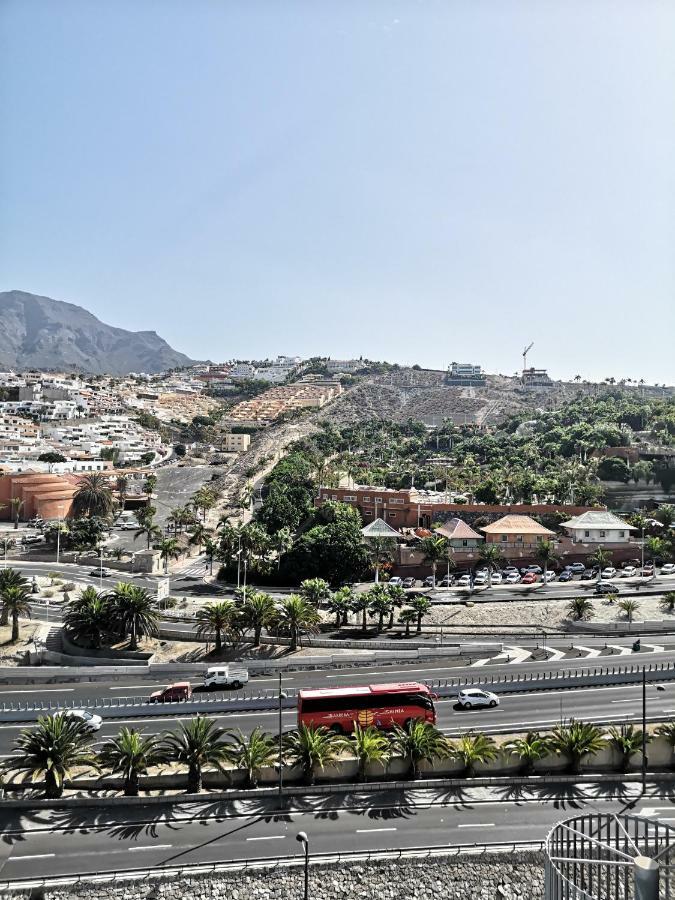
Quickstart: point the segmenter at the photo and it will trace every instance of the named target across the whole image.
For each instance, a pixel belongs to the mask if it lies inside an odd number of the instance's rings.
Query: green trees
[[[432,569],[433,585],[435,588],[436,582],[436,575],[438,563],[447,558],[447,542],[442,536],[429,536],[422,539],[420,542],[419,548],[423,555],[424,562],[430,564]]]
[[[316,609],[303,598],[298,595],[291,595],[280,602],[276,615],[276,621],[281,628],[290,635],[290,652],[297,650],[301,634],[315,631],[320,621],[320,617]]]
[[[139,528],[134,532],[134,539],[145,536],[147,540],[147,548],[149,551],[152,541],[161,541],[162,537],[162,531],[160,527],[153,523],[152,519],[147,519],[141,523],[139,521]]]
[[[209,637],[213,633],[215,644],[215,653],[220,654],[222,650],[223,634],[229,630],[232,626],[236,612],[234,604],[226,600],[208,604],[197,611],[195,618],[198,624],[197,633],[203,637]]]
[[[491,578],[492,572],[497,570],[503,557],[502,553],[498,545],[493,543],[483,543],[479,549],[479,557],[486,565],[488,573],[487,586],[491,587]]]
[[[538,731],[529,731],[524,736],[512,739],[504,746],[507,750],[518,755],[521,760],[521,770],[523,775],[529,775],[533,773],[534,769],[534,763],[546,757],[551,751],[551,742],[549,736],[542,736]]]
[[[628,618],[628,623],[632,622],[634,613],[639,609],[640,605],[639,601],[633,598],[622,598],[619,602],[619,606]]]
[[[378,584],[367,590],[366,595],[368,604],[367,608],[371,615],[377,616],[377,632],[379,633],[383,630],[384,622],[384,617],[389,615],[393,608],[393,601],[390,593],[387,587],[383,585]]]
[[[232,743],[228,749],[228,757],[239,769],[243,769],[245,773],[245,785],[248,789],[257,787],[261,769],[267,766],[271,766],[277,758],[276,743],[274,736],[265,733],[257,726],[250,735],[246,736],[240,731],[232,735]]]
[[[464,767],[464,774],[470,777],[474,777],[477,764],[489,762],[497,757],[497,749],[492,738],[481,733],[464,733],[451,749],[452,755],[461,761]]]
[[[113,508],[113,499],[110,484],[107,477],[100,473],[94,472],[79,479],[77,489],[73,497],[73,507],[76,515],[97,516],[103,518],[109,518]]]
[[[556,551],[556,546],[554,542],[549,540],[543,540],[538,543],[536,554],[536,558],[541,564],[543,569],[544,583],[546,583],[546,577],[550,566],[558,562],[559,558]]]
[[[202,778],[203,768],[207,765],[213,765],[222,771],[229,756],[228,744],[225,738],[226,730],[218,726],[215,720],[198,715],[184,723],[180,723],[178,733],[166,733],[160,741],[159,748],[162,756],[166,759],[186,766],[188,770],[187,793],[199,793],[202,788]]]
[[[120,629],[123,635],[129,634],[129,648],[132,652],[138,649],[138,636],[157,636],[159,629],[159,614],[155,606],[155,599],[147,590],[137,585],[119,582],[109,595],[109,602],[112,606],[112,613],[116,627]]]
[[[643,731],[631,724],[627,724],[618,728],[614,726],[609,729],[610,742],[615,750],[619,752],[621,759],[621,771],[626,772],[629,767],[631,759],[634,754],[641,751],[643,744],[643,737],[648,743],[652,738],[648,735],[644,735]]]
[[[590,619],[593,615],[593,605],[591,600],[581,597],[577,597],[572,599],[568,605],[568,614],[570,618],[579,621],[586,619]]]
[[[551,747],[554,752],[567,757],[569,771],[573,774],[579,774],[581,770],[581,764],[584,757],[590,754],[600,752],[604,747],[606,742],[602,730],[595,725],[571,719],[567,725],[560,725],[555,728],[551,737]]]
[[[410,607],[402,609],[399,615],[398,620],[400,623],[405,625],[405,636],[406,638],[410,637],[410,626],[418,621],[418,614],[416,610]]]
[[[322,602],[330,597],[330,586],[324,579],[316,577],[317,578],[306,579],[301,582],[299,592],[304,599],[316,607],[318,607]]]
[[[94,649],[101,649],[105,637],[111,630],[111,607],[108,595],[104,594],[99,594],[93,586],[88,586],[81,591],[80,596],[67,604],[64,614],[64,626],[76,642],[82,646]]]
[[[180,557],[182,551],[178,542],[175,538],[161,540],[156,546],[156,548],[160,553],[160,558],[163,560],[166,574],[169,570],[169,561]]]
[[[9,606],[6,606],[2,601],[3,592],[10,587],[22,587],[28,589],[28,579],[23,576],[18,570],[10,567],[0,570],[0,626],[6,626],[9,621]]]
[[[304,783],[311,786],[314,782],[317,768],[322,770],[338,759],[343,745],[339,736],[322,726],[316,727],[309,726],[301,723],[297,730],[286,734],[283,741],[284,753],[284,761],[288,761],[291,765],[301,767]]]
[[[605,568],[611,561],[612,557],[612,553],[600,545],[589,558],[589,559],[594,565],[598,567],[598,581],[599,579],[603,568]]]
[[[36,727],[22,731],[15,742],[16,754],[6,760],[2,768],[9,773],[17,773],[27,775],[32,782],[44,778],[45,792],[47,799],[55,799],[62,795],[65,780],[73,768],[86,766],[96,768],[95,758],[89,746],[90,736],[86,726],[81,722],[61,714],[39,717]]]
[[[123,775],[124,783],[124,796],[139,796],[139,777],[147,773],[149,768],[162,762],[164,758],[160,748],[159,740],[155,736],[145,737],[137,731],[123,726],[116,737],[108,739],[99,750],[98,757],[98,762],[100,766],[108,769],[111,773]]]
[[[29,601],[29,591],[26,586],[13,584],[6,587],[0,592],[0,601],[2,604],[3,611],[11,621],[12,626],[11,635],[11,642],[13,643],[19,640],[19,617],[31,618],[31,613]]]
[[[421,761],[431,761],[445,758],[449,755],[450,750],[447,740],[437,728],[429,723],[417,720],[411,720],[404,729],[397,725],[393,731],[392,738],[393,748],[407,760],[409,777],[416,780],[419,776]]]
[[[660,601],[660,605],[662,610],[672,613],[675,608],[675,591],[669,591],[664,594]]]
[[[14,530],[18,529],[19,523],[20,511],[24,504],[24,500],[18,497],[14,497],[10,499],[10,505],[11,509],[12,517],[14,521]]]
[[[417,596],[409,597],[408,604],[414,610],[416,618],[416,633],[420,634],[422,630],[422,619],[431,609],[431,603],[425,596],[419,595]]]
[[[372,726],[363,728],[356,722],[353,731],[347,746],[357,759],[358,767],[357,780],[361,782],[366,781],[366,770],[369,765],[378,763],[385,767],[391,757],[392,749],[391,743],[383,732]]]
[[[246,629],[253,628],[253,642],[255,647],[260,646],[262,630],[274,623],[277,612],[275,602],[269,594],[263,592],[253,591],[247,593],[246,599],[240,609],[239,616],[242,628]]]
[[[336,616],[336,629],[347,623],[349,612],[352,611],[353,595],[353,590],[346,586],[332,593],[328,601],[327,606],[328,610]]]

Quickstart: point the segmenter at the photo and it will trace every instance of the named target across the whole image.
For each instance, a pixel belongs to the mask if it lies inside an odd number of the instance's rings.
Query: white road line
[[[646,644],[642,643],[642,648],[643,652],[646,648],[650,648],[649,652],[661,653],[665,651],[665,647],[660,645],[656,645]]]
[[[531,650],[517,646],[506,646],[506,650],[511,654],[513,654],[513,659],[511,661],[515,664],[524,662],[531,657]]]
[[[601,650],[596,648],[592,648],[580,645],[574,645],[574,649],[582,651],[586,653],[586,659],[591,658],[597,658],[600,654]]]
[[[146,689],[151,688],[156,686],[154,684],[150,684],[146,682],[145,684],[137,685],[128,685],[120,687],[110,687],[109,690],[112,691],[123,691],[137,689]],[[162,684],[166,684],[163,681]]]
[[[260,841],[281,839],[285,839],[286,835],[269,835],[271,836],[249,837],[245,840],[249,841]]]
[[[610,703],[635,703],[639,702],[639,698],[637,696],[636,698],[630,699],[610,700]]]
[[[256,677],[251,680],[251,684],[258,684],[264,682],[271,682],[278,683],[279,680],[278,677],[264,678],[258,678]],[[282,677],[282,682],[286,682],[295,680],[291,677]]]
[[[356,834],[363,833],[388,832],[394,832],[397,830],[396,827],[382,827],[378,828],[360,829],[356,829]]]
[[[493,658],[484,658],[478,660],[472,664],[472,667],[480,667],[485,665],[488,663],[493,661]]]
[[[49,689],[39,689],[17,690],[3,690],[2,695],[4,696],[8,694],[24,694],[35,693],[58,692],[56,693],[72,692],[76,689],[73,688],[53,688]]]
[[[131,852],[135,852],[152,850],[169,849],[173,846],[169,844],[158,844],[156,845],[142,846],[136,847],[132,847],[126,848]]]
[[[9,861],[26,861],[38,859],[51,858],[55,857],[55,853],[47,853],[43,854],[39,854],[22,856],[11,856]]]
[[[552,648],[545,648],[551,654],[545,662],[555,662],[565,657],[565,651]]]
[[[463,823],[456,826],[459,828],[474,828],[491,827],[495,827],[494,823]]]
[[[607,648],[619,652],[619,655],[631,655],[632,651],[630,647],[627,647],[619,645],[609,645],[608,643]],[[616,655],[615,653],[611,655]]]

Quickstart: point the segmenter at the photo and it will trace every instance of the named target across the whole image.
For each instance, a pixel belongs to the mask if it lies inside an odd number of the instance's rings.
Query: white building
[[[326,367],[329,372],[351,373],[363,368],[364,368],[365,364],[362,360],[358,359],[342,360],[332,359],[328,359],[326,363]]]
[[[581,515],[562,523],[561,527],[565,528],[575,543],[628,543],[631,538],[631,532],[638,530],[627,523],[611,512],[603,510],[585,512]]]

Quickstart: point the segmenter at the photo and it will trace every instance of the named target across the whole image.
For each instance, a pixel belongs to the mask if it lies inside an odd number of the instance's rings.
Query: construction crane
[[[526,367],[527,359],[527,355],[534,345],[534,342],[531,342],[524,350],[522,355],[523,357],[523,370],[525,370],[527,366]]]

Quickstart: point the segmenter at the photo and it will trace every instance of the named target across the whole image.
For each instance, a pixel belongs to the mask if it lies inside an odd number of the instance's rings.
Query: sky
[[[134,330],[155,330],[176,348],[198,359],[261,358],[285,354],[360,357],[445,369],[451,361],[480,363],[489,372],[511,374],[521,367],[523,346],[535,342],[527,361],[558,378],[626,377],[673,384],[675,375],[675,2],[651,0],[161,0],[0,0],[0,290],[20,289],[79,304],[110,324]]]

